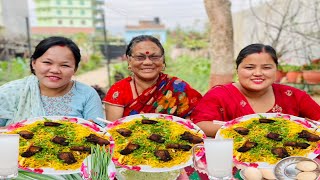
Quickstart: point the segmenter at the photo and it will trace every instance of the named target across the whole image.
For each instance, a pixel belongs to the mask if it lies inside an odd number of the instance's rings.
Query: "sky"
[[[172,29],[178,26],[188,30],[201,30],[205,28],[205,24],[208,20],[204,5],[204,0],[105,0],[105,11],[106,27],[109,34],[123,36],[125,31],[125,25],[138,25],[139,20],[153,20],[155,16],[160,18],[160,22],[166,26],[166,28]],[[232,4],[231,8],[233,12],[239,11],[250,7],[250,1],[255,5],[262,1],[267,1],[265,0],[230,0]],[[30,12],[30,20],[32,25],[36,24],[34,6],[33,0],[28,0],[29,4]]]
[[[168,28],[172,29],[178,26],[182,27],[189,30],[201,30],[204,26],[208,19],[205,9],[203,0],[105,0],[106,4],[105,12],[106,18],[106,24],[108,32],[114,35],[121,35],[124,33],[124,29],[125,25],[138,25],[139,20],[153,20],[154,17],[159,17],[161,22]],[[231,0],[233,13],[234,12],[251,7],[250,6],[249,0]],[[252,0],[253,3],[256,4],[262,0]]]

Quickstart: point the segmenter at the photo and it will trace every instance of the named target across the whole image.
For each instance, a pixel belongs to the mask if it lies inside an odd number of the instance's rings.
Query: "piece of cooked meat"
[[[175,149],[179,149],[180,148],[180,144],[178,144],[174,143],[176,144],[171,143],[173,144],[168,144],[167,143],[166,148],[170,149],[169,148]]]
[[[120,129],[115,130],[120,134],[125,137],[129,137],[132,133],[132,131],[128,129],[124,128],[120,128]]]
[[[191,143],[195,144],[203,142],[203,139],[195,135],[194,135],[191,133],[187,131],[184,132],[184,133],[180,135],[180,139],[182,140],[186,140],[190,142]]]
[[[287,142],[283,144],[286,146],[297,147],[303,149],[305,149],[309,147],[311,145],[307,143],[293,142]]]
[[[74,147],[70,147],[70,150],[74,151],[78,151],[91,152],[91,148],[90,147],[80,146],[72,146]]]
[[[171,143],[173,144],[167,144],[166,147],[168,149],[180,149],[184,151],[188,151],[193,147],[189,145],[183,145],[175,143]]]
[[[140,122],[142,122],[142,124],[155,124],[159,122],[157,121],[148,119],[144,119]]]
[[[246,152],[253,148],[257,146],[258,144],[255,142],[246,141],[242,146],[243,147],[238,148],[238,150],[236,151],[241,152]]]
[[[297,142],[286,142],[285,141],[284,146],[288,146],[295,147],[297,146]]]
[[[19,134],[19,135],[25,139],[32,139],[34,135],[35,134],[29,131],[23,130],[24,131],[20,131]]]
[[[41,147],[35,146],[31,145],[33,146],[31,146],[27,149],[28,150],[24,152],[20,155],[23,157],[30,157],[41,151],[43,149]]]
[[[165,141],[161,135],[157,134],[153,134],[147,138],[151,140],[152,140],[152,141],[160,143],[164,143]]]
[[[184,151],[189,151],[192,147],[193,146],[187,145],[180,145],[179,149],[183,150]]]
[[[91,134],[87,137],[86,138],[87,142],[91,142],[95,144],[99,144],[101,146],[110,144],[110,142],[106,139],[100,137],[94,134]]]
[[[279,134],[270,132],[271,133],[268,133],[266,137],[273,140],[277,141],[281,141],[282,139]]]
[[[285,148],[281,147],[276,147],[278,148],[274,148],[270,151],[279,158],[284,158],[289,156],[289,155]]]
[[[54,126],[54,127],[62,125],[62,124],[55,122],[44,122],[44,126]]]
[[[320,140],[320,137],[318,135],[311,133],[310,132],[306,130],[302,130],[299,134],[298,132],[298,137],[301,138],[307,139],[306,140],[311,142],[315,142]]]
[[[309,147],[311,145],[307,143],[299,143],[298,141],[297,146],[298,147],[302,148],[300,149],[305,149]]]
[[[71,164],[76,163],[74,162],[78,162],[77,161],[71,152],[62,152],[58,154],[58,157],[59,159],[64,161],[64,163]]]
[[[157,158],[165,162],[169,161],[173,158],[169,155],[171,154],[166,150],[156,150],[154,153],[156,157],[159,157]]]
[[[69,142],[65,142],[68,140],[66,138],[58,136],[55,136],[51,141],[57,144],[59,144],[65,146],[69,145]]]
[[[126,155],[130,154],[135,150],[140,148],[140,145],[136,144],[134,144],[130,142],[131,143],[127,143],[129,144],[124,148],[126,149],[121,150],[120,153],[122,155]]]
[[[242,135],[247,135],[249,133],[249,129],[242,127],[238,127],[233,129],[238,133]]]
[[[264,118],[260,118],[259,121],[261,123],[271,123],[275,122],[275,120]]]

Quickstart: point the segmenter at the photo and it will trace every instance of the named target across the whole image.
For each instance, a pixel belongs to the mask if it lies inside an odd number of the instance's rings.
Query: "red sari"
[[[227,121],[246,115],[255,113],[245,97],[235,86],[231,84],[220,86],[216,86],[207,92],[201,100],[191,115],[191,118],[195,124],[196,123],[203,121],[219,120],[223,121]],[[281,113],[288,114],[300,117],[306,117],[310,119],[316,120],[320,120],[320,107],[306,92],[290,86],[279,84],[274,84],[272,85],[275,97],[275,105],[266,113]]]
[[[128,77],[118,82],[111,86],[104,99],[103,102],[117,106],[124,107],[124,111],[123,116],[127,116],[135,114],[146,113],[157,113],[168,114],[178,116],[184,118],[188,117],[191,113],[194,108],[201,98],[201,94],[194,89],[188,84],[182,80],[176,77],[171,77],[166,74],[161,73],[155,85],[147,89],[140,95],[134,100],[130,84],[132,78]]]

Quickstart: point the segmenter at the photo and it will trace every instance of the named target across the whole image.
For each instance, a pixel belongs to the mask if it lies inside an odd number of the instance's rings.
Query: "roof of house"
[[[161,22],[153,20],[151,21],[145,20],[141,20],[140,22],[139,20],[139,25],[126,25],[126,30],[143,30],[147,29],[150,30],[148,29],[157,30],[163,30],[165,29],[165,25],[159,23]]]

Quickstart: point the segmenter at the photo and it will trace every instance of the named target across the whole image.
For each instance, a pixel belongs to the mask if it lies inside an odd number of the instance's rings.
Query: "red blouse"
[[[169,76],[166,74],[161,73],[155,85],[143,91],[141,95],[134,100],[130,84],[132,78],[128,77],[115,83],[109,90],[104,98],[103,102],[111,104],[117,106],[124,107],[124,112],[123,116],[125,116],[142,113],[156,113],[169,114],[177,116],[184,118],[189,116],[196,105],[199,101],[201,99],[202,95],[185,82],[178,78]]]
[[[191,118],[195,124],[196,123],[203,121],[219,120],[223,121],[227,121],[246,115],[255,113],[245,97],[235,86],[231,84],[220,86],[216,86],[209,90],[200,101],[191,115]],[[320,120],[320,107],[306,92],[296,88],[290,86],[279,84],[274,84],[272,85],[275,97],[275,103],[273,107],[267,112],[272,113],[279,113],[288,114],[300,117],[306,117],[310,119],[316,120]]]

